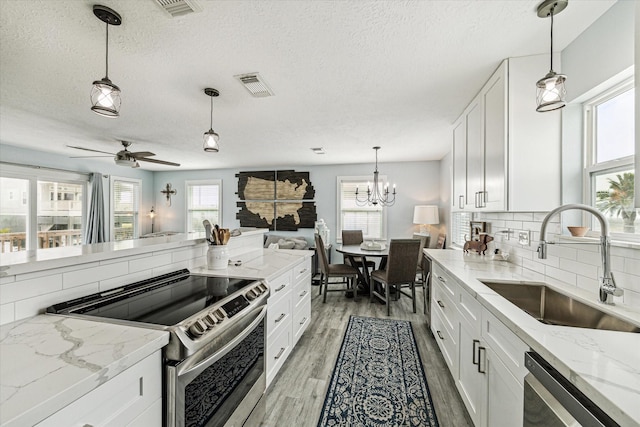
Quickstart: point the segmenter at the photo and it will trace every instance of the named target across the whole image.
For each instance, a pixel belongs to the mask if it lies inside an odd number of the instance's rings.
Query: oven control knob
[[[213,312],[215,313],[213,313],[218,320],[219,321],[223,321],[224,319],[224,315],[220,309],[218,309]]]
[[[217,322],[217,321],[214,315],[210,313],[209,313],[206,315],[201,319],[207,327],[209,329],[213,328]]]
[[[192,324],[189,328],[189,332],[195,337],[199,337],[204,334],[207,328],[205,324],[200,320],[198,320]]]
[[[252,289],[247,292],[246,297],[249,301],[253,300],[257,297],[257,293]]]

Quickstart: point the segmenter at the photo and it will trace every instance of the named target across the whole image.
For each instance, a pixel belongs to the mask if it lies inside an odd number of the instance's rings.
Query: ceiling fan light
[[[536,111],[541,112],[551,111],[562,108],[566,105],[566,89],[565,87],[566,75],[558,74],[551,70],[545,77],[537,81],[536,85],[537,89],[537,106]]]
[[[119,111],[121,103],[121,92],[118,86],[112,83],[109,79],[105,77],[102,80],[94,81],[90,96],[92,105],[91,110],[97,114],[107,117],[119,117]]]
[[[212,129],[204,133],[204,138],[203,148],[205,152],[219,152],[219,147],[218,143],[219,139],[219,135]]]

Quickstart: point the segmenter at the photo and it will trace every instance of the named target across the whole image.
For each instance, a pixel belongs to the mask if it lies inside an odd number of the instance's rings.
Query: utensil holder
[[[228,249],[226,245],[210,245],[207,254],[207,261],[208,269],[225,269],[228,267],[229,255]]]

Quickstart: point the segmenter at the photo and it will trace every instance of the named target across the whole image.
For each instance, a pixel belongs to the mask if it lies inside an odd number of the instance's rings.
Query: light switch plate
[[[519,244],[525,246],[529,246],[530,244],[530,232],[528,231],[519,231],[518,234],[518,240]]]

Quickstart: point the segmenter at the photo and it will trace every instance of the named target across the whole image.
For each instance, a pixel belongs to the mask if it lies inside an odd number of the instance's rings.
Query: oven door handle
[[[177,376],[181,377],[189,375],[194,377],[198,375],[212,364],[223,357],[250,334],[266,316],[267,307],[264,306],[256,319],[255,319],[239,334],[221,348],[217,352],[206,358],[191,366],[190,365],[180,366],[177,372]]]

